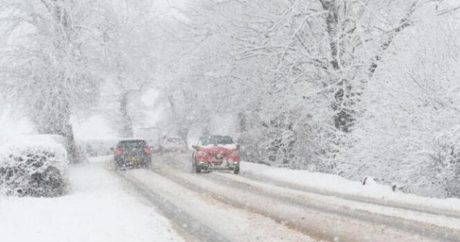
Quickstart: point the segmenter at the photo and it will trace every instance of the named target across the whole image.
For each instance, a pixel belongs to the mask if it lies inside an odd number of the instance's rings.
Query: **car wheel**
[[[192,169],[193,173],[201,173],[201,168],[200,167],[196,165],[196,162],[192,162]]]
[[[240,169],[239,166],[235,166],[233,170],[234,175],[235,174],[239,174]]]
[[[117,170],[122,170],[123,166],[123,163],[120,161],[115,161],[114,164],[114,169]]]

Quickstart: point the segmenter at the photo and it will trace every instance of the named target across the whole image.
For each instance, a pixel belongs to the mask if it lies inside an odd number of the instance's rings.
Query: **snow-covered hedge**
[[[58,196],[63,194],[66,189],[66,171],[68,163],[67,153],[65,149],[65,145],[62,137],[46,135],[36,135],[32,136],[26,136],[12,140],[3,143],[0,149],[0,192],[8,195],[25,196]]]

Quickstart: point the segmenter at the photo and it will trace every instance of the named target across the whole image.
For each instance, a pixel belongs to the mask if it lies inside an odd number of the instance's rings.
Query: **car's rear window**
[[[128,140],[126,141],[120,141],[118,144],[119,147],[130,147],[128,148],[135,147],[141,147],[146,146],[146,141],[142,140]]]
[[[203,145],[221,145],[232,144],[234,143],[231,137],[229,136],[208,136],[200,138],[200,143]]]

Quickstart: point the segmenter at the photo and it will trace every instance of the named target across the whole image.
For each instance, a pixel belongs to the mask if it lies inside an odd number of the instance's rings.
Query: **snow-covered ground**
[[[140,198],[126,190],[124,184],[117,178],[104,169],[104,164],[93,160],[89,163],[72,167],[69,171],[71,191],[66,196],[55,198],[34,198],[0,197],[0,241],[9,242],[25,242],[29,241],[40,242],[83,242],[111,242],[175,241],[184,241],[175,231],[172,224],[152,207]]]
[[[404,193],[399,191],[393,192],[391,187],[373,183],[364,186],[361,182],[352,181],[336,175],[299,170],[295,170],[284,168],[274,167],[247,162],[241,162],[241,170],[243,175],[254,176],[287,183],[308,188],[312,188],[318,191],[335,194],[339,194],[372,199],[375,201],[381,201],[385,203],[397,203],[401,205],[406,205],[415,209],[429,209],[435,212],[443,210],[447,210],[460,213],[460,199],[454,198],[443,199],[426,197]]]
[[[431,212],[440,210],[460,212],[459,199],[434,199],[391,191],[389,187],[376,184],[367,186],[333,175],[273,167],[245,162],[241,163],[242,175],[237,175],[220,172],[198,175],[190,174],[189,154],[172,153],[161,157],[154,157],[154,164],[157,170],[147,170],[141,169],[119,173],[111,172],[107,162],[112,158],[108,156],[94,158],[88,163],[69,167],[69,177],[71,190],[67,195],[56,198],[34,198],[0,197],[0,241],[14,242],[31,241],[45,242],[78,241],[110,242],[115,241],[186,241],[175,231],[177,225],[160,214],[158,209],[145,197],[132,190],[132,185],[124,183],[126,179],[136,181],[154,194],[158,193],[182,212],[187,214],[225,238],[235,238],[239,236],[248,241],[262,239],[276,241],[283,239],[287,241],[307,241],[315,240],[275,222],[270,216],[289,221],[302,228],[313,228],[313,232],[318,233],[331,225],[349,233],[328,232],[355,239],[359,230],[370,225],[360,235],[363,241],[375,241],[402,235],[410,239],[419,235],[417,231],[412,234],[391,229],[374,235],[372,231],[381,227],[393,228],[383,220],[375,223],[374,218],[412,224],[417,229],[433,225],[441,228],[433,231],[457,231],[460,227],[460,220],[454,217],[446,217],[374,204],[372,201],[388,201],[406,205],[420,210],[431,208]],[[374,199],[369,202],[364,201],[353,201],[338,197],[330,196],[335,194]],[[269,182],[277,182],[310,189],[314,192],[305,192],[288,186],[284,187]],[[221,203],[212,196],[225,197],[229,203]],[[231,226],[214,226],[217,221]],[[242,198],[244,209],[232,206],[241,203]],[[360,216],[370,216],[370,222],[365,219],[361,221]],[[294,216],[303,216],[297,221]],[[346,221],[339,225],[338,220]],[[245,229],[258,227],[263,229]]]

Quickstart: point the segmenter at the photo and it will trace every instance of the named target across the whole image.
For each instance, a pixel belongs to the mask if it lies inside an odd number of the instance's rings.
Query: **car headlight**
[[[202,157],[207,156],[207,153],[203,151],[198,151],[197,154],[197,156]]]

